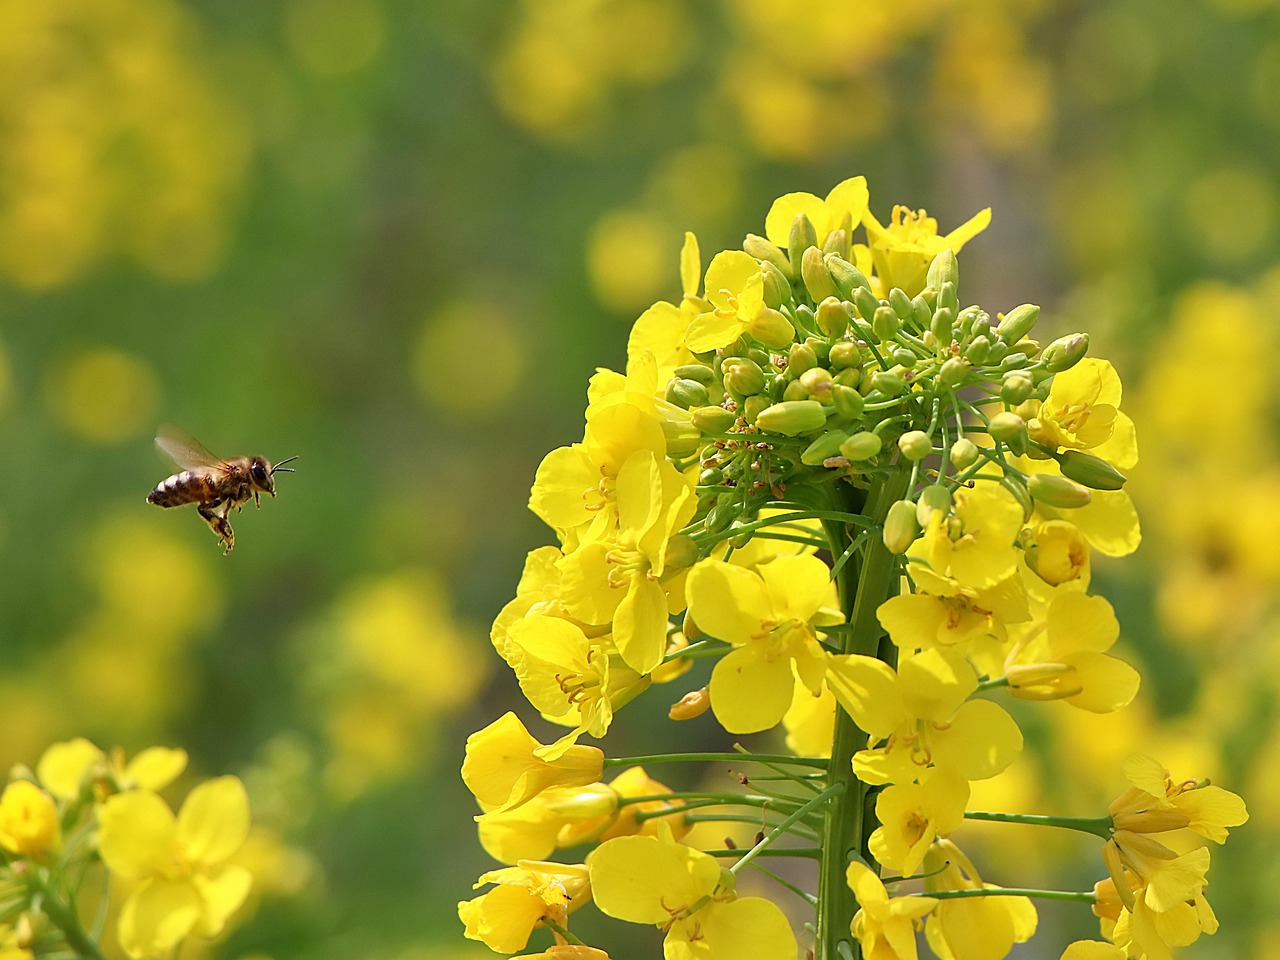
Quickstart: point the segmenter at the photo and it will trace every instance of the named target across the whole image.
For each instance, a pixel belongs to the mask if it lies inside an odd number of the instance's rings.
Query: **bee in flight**
[[[295,472],[282,465],[299,458],[291,457],[274,465],[262,456],[247,456],[224,460],[214,455],[191,435],[173,426],[164,425],[155,438],[157,448],[182,470],[161,482],[148,494],[147,502],[166,508],[196,503],[198,511],[218,536],[226,554],[230,553],[234,544],[234,532],[227,517],[233,507],[239,510],[252,498],[259,508],[262,492],[275,497],[274,472]]]

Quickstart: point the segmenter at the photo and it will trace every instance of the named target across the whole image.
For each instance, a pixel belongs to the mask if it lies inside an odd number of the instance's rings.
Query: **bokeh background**
[[[432,959],[490,955],[463,941],[454,908],[487,862],[457,773],[464,737],[519,701],[486,641],[487,624],[512,591],[526,550],[550,540],[523,504],[544,451],[579,438],[586,379],[597,365],[621,366],[629,323],[654,300],[678,295],[677,255],[685,228],[698,232],[705,258],[760,228],[772,197],[867,174],[880,220],[896,202],[929,209],[945,231],[989,204],[994,224],[964,252],[962,298],[996,311],[1038,301],[1050,337],[1084,328],[1122,373],[1143,456],[1132,483],[1147,537],[1136,557],[1096,566],[1095,583],[1121,613],[1124,654],[1145,673],[1140,702],[1116,718],[1047,709],[1029,729],[1039,752],[991,792],[991,803],[1092,816],[1120,788],[1119,759],[1138,746],[1185,775],[1209,775],[1246,796],[1254,818],[1215,859],[1209,892],[1225,927],[1187,952],[1198,957],[1280,958],[1280,735],[1274,722],[1280,570],[1280,342],[1280,5],[1272,0],[820,0],[474,0],[0,0],[0,705],[0,759],[32,764],[50,741],[86,734],[104,746],[185,745],[197,774],[240,773],[254,795],[259,892],[247,921],[224,942],[187,956]],[[142,498],[168,472],[150,443],[160,422],[181,424],[221,455],[302,456],[274,502],[236,517],[238,547],[226,559],[192,509],[162,513]],[[980,854],[991,882],[1088,886],[1102,874],[1093,845],[1016,833]],[[622,716],[611,753],[658,748],[671,728],[647,699]],[[1057,957],[1062,935],[1097,931],[1081,910],[1043,910],[1046,940],[1014,955]],[[709,714],[695,736],[720,743]]]

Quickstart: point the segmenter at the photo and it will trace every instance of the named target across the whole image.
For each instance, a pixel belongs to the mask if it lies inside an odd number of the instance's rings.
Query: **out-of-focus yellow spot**
[[[0,6],[0,161],[0,269],[22,288],[42,289],[70,282],[109,254],[121,254],[160,276],[181,281],[208,276],[221,262],[250,147],[242,117],[203,74],[192,38],[200,39],[196,23],[172,0],[42,0],[38,3],[8,0]]]
[[[381,51],[385,33],[385,17],[379,0],[289,0],[283,14],[283,29],[286,42],[293,57],[300,65],[317,75],[335,77],[351,75],[370,65]]]
[[[78,438],[95,443],[116,443],[136,437],[153,424],[159,389],[156,379],[148,365],[136,356],[111,348],[95,348],[79,354],[54,367],[46,378],[46,402],[56,419]]]
[[[1184,215],[1194,240],[1210,259],[1218,262],[1235,263],[1247,260],[1256,255],[1273,235],[1276,226],[1277,204],[1276,191],[1269,178],[1260,171],[1241,167],[1226,167],[1208,172],[1192,183],[1185,196]]]
[[[672,264],[675,260],[677,233],[656,217],[643,212],[622,210],[605,215],[595,226],[590,237],[587,255],[588,274],[597,297],[609,308],[621,312],[643,309],[672,288]]]
[[[255,824],[244,844],[229,862],[245,866],[254,876],[251,905],[264,894],[287,897],[296,896],[317,876],[319,868],[314,858],[305,851],[286,845],[278,832]],[[251,797],[255,814],[258,809],[257,797]]]
[[[1147,239],[1137,197],[1137,187],[1112,165],[1099,162],[1083,166],[1067,173],[1057,186],[1053,200],[1062,241],[1078,270],[1083,273],[1103,269],[1116,269],[1132,261]]]
[[[1160,36],[1138,12],[1118,7],[1104,8],[1082,20],[1071,34],[1066,48],[1065,73],[1070,85],[1090,102],[1106,105],[1129,101],[1145,93],[1154,81],[1161,61]]]
[[[428,318],[422,329],[411,359],[414,378],[425,400],[448,414],[474,420],[493,417],[507,407],[524,372],[525,355],[515,324],[494,305],[471,301],[457,301],[444,307]]]
[[[737,153],[725,147],[712,144],[703,144],[682,149],[672,154],[654,175],[647,192],[665,209],[677,214],[690,225],[732,216],[742,199],[742,163]]]

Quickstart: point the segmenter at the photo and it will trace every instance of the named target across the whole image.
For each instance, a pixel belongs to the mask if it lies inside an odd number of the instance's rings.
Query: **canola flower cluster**
[[[155,747],[143,750],[127,763],[121,750],[109,754],[82,738],[49,746],[33,771],[17,767],[0,797],[0,959],[22,960],[55,955],[102,959],[102,928],[110,907],[118,907],[116,927],[120,947],[134,960],[170,956],[187,937],[217,937],[248,896],[254,881],[249,869],[234,861],[250,833],[248,796],[239,778],[225,776],[203,782],[190,791],[176,815],[158,793],[174,782],[187,767],[185,750]],[[89,880],[100,861],[123,901],[113,905],[106,883]],[[97,922],[87,925],[83,916],[97,916]]]
[[[1036,932],[1035,896],[1090,903],[1106,940],[1070,944],[1064,959],[1163,958],[1218,926],[1205,895],[1208,848],[1248,818],[1241,798],[1201,779],[1174,780],[1157,760],[1136,755],[1123,764],[1128,786],[1103,815],[1086,818],[968,810],[970,784],[1001,774],[1023,750],[1022,731],[999,700],[1058,701],[1098,714],[1121,709],[1138,693],[1138,672],[1110,652],[1120,629],[1109,602],[1089,592],[1092,551],[1122,557],[1139,545],[1138,518],[1123,484],[1138,454],[1115,368],[1088,355],[1086,333],[1042,344],[1031,337],[1040,309],[1028,303],[994,316],[959,299],[958,250],[989,223],[987,210],[945,235],[925,212],[896,207],[887,225],[872,216],[864,177],[841,182],[824,198],[797,192],[775,200],[759,235],[703,264],[692,234],[681,251],[682,300],[654,304],[632,326],[625,374],[602,369],[591,380],[583,441],[551,452],[539,468],[529,504],[560,540],[530,553],[515,596],[494,622],[491,641],[542,718],[571,729],[545,746],[510,712],[468,739],[462,777],[478,801],[481,845],[505,866],[479,877],[491,890],[458,906],[467,936],[507,955],[526,949],[535,926],[550,928],[556,942],[538,957],[605,957],[568,931],[568,914],[590,901],[616,919],[661,927],[666,958],[793,960],[800,946],[785,911],[769,897],[737,895],[737,880],[749,866],[807,905],[812,956],[915,960],[918,929],[940,958],[995,960]],[[654,685],[677,682],[697,660],[714,659],[709,681],[670,706],[674,721],[711,713],[731,735],[785,728],[789,755],[667,753],[638,760],[608,757],[579,738],[605,736],[617,710]],[[1106,877],[1088,892],[1007,888],[989,883],[953,837],[967,820],[1055,826],[1099,836]],[[733,759],[751,792],[673,791],[644,769],[660,762]],[[694,824],[743,821],[762,827],[750,849],[705,849],[687,840]],[[815,892],[761,866],[766,856],[815,864]],[[581,863],[548,862],[555,850],[591,844]]]

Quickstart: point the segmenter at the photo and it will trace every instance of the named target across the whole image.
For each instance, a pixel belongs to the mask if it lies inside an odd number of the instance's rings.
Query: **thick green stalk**
[[[830,786],[842,785],[826,808],[818,893],[816,960],[839,960],[842,954],[860,958],[859,943],[851,937],[850,924],[859,906],[846,881],[847,864],[856,857],[871,861],[865,846],[873,825],[866,822],[867,786],[853,775],[852,755],[866,746],[867,738],[847,712],[838,708],[828,773]],[[860,555],[841,569],[836,577],[842,608],[852,628],[842,635],[842,653],[877,656],[882,632],[875,614],[880,604],[896,590],[899,574],[898,559],[885,548],[879,534],[869,537]],[[846,508],[877,527],[883,524],[890,505],[903,496],[908,482],[906,471],[892,473],[875,482],[862,505],[860,492],[847,487]],[[858,531],[845,524],[830,522],[825,524],[833,555],[840,556]],[[847,944],[847,951],[837,950],[842,940]]]

